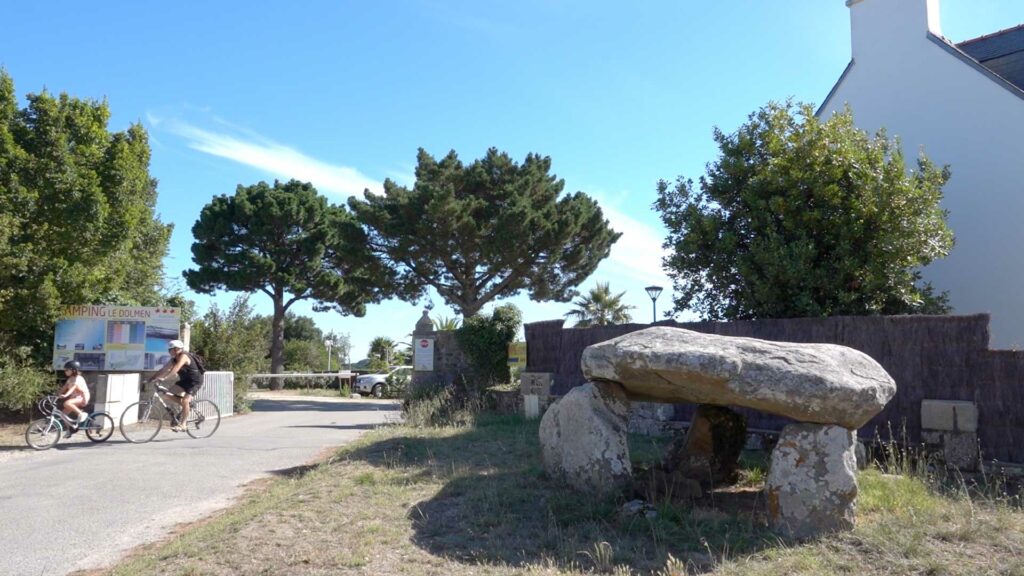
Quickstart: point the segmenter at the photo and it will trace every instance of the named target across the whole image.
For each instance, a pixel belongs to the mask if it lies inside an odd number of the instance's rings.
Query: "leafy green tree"
[[[815,117],[811,105],[770,103],[753,114],[735,133],[713,132],[721,154],[700,179],[698,186],[680,176],[674,184],[659,181],[656,207],[670,234],[663,246],[672,252],[663,262],[674,282],[675,310],[695,309],[708,319],[736,319],[920,313],[942,313],[949,310],[946,294],[935,294],[929,284],[920,285],[920,268],[947,255],[954,242],[939,201],[950,170],[937,167],[922,154],[918,158],[916,171],[908,174],[898,140],[890,140],[882,130],[873,137],[856,128],[849,109],[824,121]]]
[[[397,273],[396,285],[407,299],[416,300],[428,286],[433,286],[449,305],[466,317],[476,314],[486,303],[527,291],[534,301],[569,301],[575,294],[574,289],[591,274],[620,235],[611,229],[596,202],[582,192],[561,196],[565,182],[549,174],[551,159],[530,153],[521,165],[492,147],[483,158],[465,167],[453,150],[439,162],[420,148],[415,183],[412,190],[385,179],[383,196],[366,191],[365,200],[349,198],[349,207],[368,231],[371,246]]]
[[[196,309],[196,303],[179,292],[165,297],[161,305],[179,309],[182,324],[192,324],[198,316]]]
[[[326,349],[322,342],[306,340],[285,340],[284,365],[289,371],[302,372],[324,371],[327,363]]]
[[[289,311],[285,316],[284,331],[284,337],[287,342],[293,340],[315,342],[322,345],[324,338],[322,330],[316,326],[314,319],[310,317],[297,315]]]
[[[108,131],[110,113],[107,103],[47,93],[28,94],[26,107],[20,110],[12,78],[0,68],[0,354],[26,345],[37,362],[49,354],[55,320],[67,304],[157,305],[161,302],[162,262],[173,226],[161,222],[154,212],[157,197],[156,182],[149,174],[150,151],[147,134],[141,125],[133,124],[123,131]]]
[[[235,406],[239,411],[248,408],[245,399],[249,376],[265,371],[267,367],[266,355],[269,336],[269,325],[255,314],[248,295],[238,295],[227,310],[222,310],[215,304],[200,318],[193,322],[191,349],[204,356],[208,370],[231,371],[235,373]]]
[[[610,283],[597,283],[596,287],[592,288],[586,296],[581,296],[574,301],[575,309],[565,314],[566,318],[574,320],[575,326],[581,328],[595,326],[601,326],[631,322],[629,311],[633,306],[623,304],[621,300],[625,293],[625,291],[613,296],[610,291]]]
[[[388,291],[390,285],[386,271],[367,249],[365,234],[344,208],[332,206],[309,184],[293,180],[283,184],[277,181],[271,186],[264,182],[249,186],[239,186],[234,196],[220,195],[205,206],[192,230],[195,238],[191,251],[197,268],[183,272],[188,286],[201,293],[212,293],[219,289],[248,292],[261,291],[272,299],[271,373],[280,373],[284,364],[285,316],[290,306],[300,300],[313,299],[320,311],[333,309],[343,314],[364,315],[366,303],[378,302]],[[278,390],[283,384],[276,380],[271,386]]]

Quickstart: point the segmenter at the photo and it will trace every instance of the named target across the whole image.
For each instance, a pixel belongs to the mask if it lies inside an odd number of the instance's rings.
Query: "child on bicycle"
[[[77,361],[72,360],[65,363],[64,370],[66,381],[59,391],[57,396],[58,400],[63,400],[62,411],[71,423],[72,429],[76,429],[87,420],[88,415],[85,409],[90,399],[90,393],[87,385],[81,374],[81,364]]]

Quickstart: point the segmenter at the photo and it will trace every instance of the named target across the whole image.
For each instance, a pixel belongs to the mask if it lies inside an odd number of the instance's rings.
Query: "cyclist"
[[[72,424],[69,434],[77,429],[88,417],[85,408],[90,399],[90,393],[87,385],[81,374],[81,365],[78,361],[72,360],[64,363],[64,373],[66,377],[66,381],[59,391],[57,396],[58,400],[63,400],[62,412],[67,416],[67,420]]]
[[[203,383],[198,368],[192,360],[191,355],[185,351],[184,343],[180,340],[172,340],[167,344],[171,358],[166,365],[146,382],[150,383],[177,374],[179,380],[171,389],[172,394],[168,397],[181,407],[180,417],[177,423],[172,426],[171,430],[177,432],[186,431],[185,424],[188,419],[192,394]]]

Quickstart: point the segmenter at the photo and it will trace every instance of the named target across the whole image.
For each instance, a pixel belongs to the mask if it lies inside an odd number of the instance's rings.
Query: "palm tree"
[[[628,311],[636,307],[623,304],[621,300],[625,292],[612,296],[609,283],[597,283],[596,287],[592,288],[588,295],[577,298],[573,303],[577,308],[565,314],[566,318],[575,320],[575,327],[584,327],[608,325],[625,323],[631,321],[631,317]]]
[[[368,356],[372,359],[382,360],[390,364],[391,360],[396,357],[397,347],[397,343],[388,337],[378,336],[371,341]]]
[[[435,330],[438,331],[453,331],[459,328],[460,324],[460,319],[455,316],[449,317],[439,316],[431,319]]]

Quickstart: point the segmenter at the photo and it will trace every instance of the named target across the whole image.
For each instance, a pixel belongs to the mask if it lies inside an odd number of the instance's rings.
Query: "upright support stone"
[[[784,428],[771,457],[771,465],[766,484],[770,528],[783,536],[796,539],[808,539],[832,532],[852,529],[855,521],[855,500],[858,490],[856,479],[855,434],[850,430],[836,425],[792,424]]]
[[[683,477],[697,481],[705,489],[717,486],[736,484],[738,475],[737,468],[738,460],[746,441],[746,420],[744,416],[728,408],[710,405],[700,405],[685,436],[671,445],[664,462],[665,471],[677,473]]]
[[[629,402],[621,385],[608,382],[593,382],[574,388],[546,411],[541,421],[539,433],[543,460],[546,470],[552,477],[561,478],[576,489],[592,494],[603,495],[625,487],[632,477],[627,438]]]

